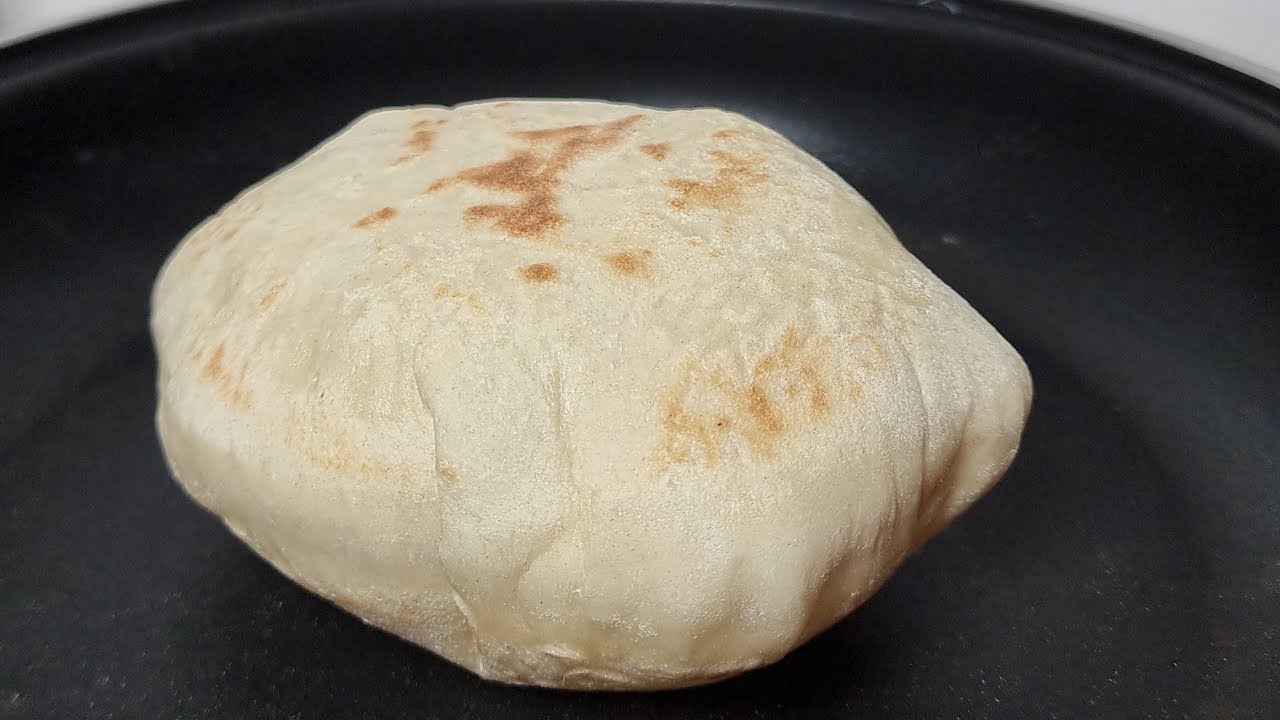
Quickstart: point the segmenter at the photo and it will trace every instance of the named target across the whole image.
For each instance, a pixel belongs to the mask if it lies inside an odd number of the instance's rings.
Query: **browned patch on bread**
[[[430,129],[430,120],[422,119],[415,122],[410,126],[411,134],[404,144],[402,150],[402,154],[391,163],[393,167],[405,164],[418,158],[430,151],[436,138],[436,131]]]
[[[749,378],[736,379],[718,369],[687,365],[663,401],[661,465],[697,463],[713,469],[718,465],[734,438],[745,446],[752,458],[758,461],[772,458],[788,435],[819,424],[830,417],[835,399],[846,396],[851,403],[861,398],[861,390],[855,380],[839,376],[832,368],[833,344],[832,337],[802,338],[794,327],[786,327],[775,349],[762,355],[754,365]],[[849,349],[862,356],[864,336],[857,336]],[[877,371],[884,367],[860,362],[864,367]],[[840,394],[846,384],[851,391]]]
[[[468,293],[448,283],[440,283],[436,288],[434,292],[434,297],[438,300],[442,300],[446,299],[464,302],[473,309],[477,311],[484,311],[485,307],[483,299],[478,293],[474,292]]]
[[[604,261],[614,274],[623,277],[637,279],[648,279],[653,277],[654,273],[651,263],[652,251],[648,250],[639,251],[625,251],[604,256]]]
[[[262,310],[268,310],[275,301],[278,295],[288,283],[282,280],[272,285],[263,295],[260,299],[259,305]]]
[[[670,144],[665,143],[658,143],[644,144],[639,147],[640,151],[655,160],[662,161],[666,159],[670,150]]]
[[[212,352],[200,371],[199,379],[211,388],[220,399],[235,410],[248,410],[252,405],[252,396],[244,386],[244,377],[248,364],[247,360],[242,364],[238,373],[233,375],[227,367],[225,343],[219,343]]]
[[[353,228],[364,229],[391,219],[396,216],[397,212],[393,207],[384,207],[361,218],[353,224]]]
[[[464,219],[470,222],[483,222],[511,237],[525,239],[544,239],[556,233],[567,221],[559,209],[556,193],[562,183],[562,174],[588,154],[597,153],[617,145],[643,116],[637,114],[606,123],[513,132],[513,136],[534,148],[546,148],[550,152],[536,152],[532,149],[518,150],[505,160],[464,170],[451,177],[435,181],[426,190],[430,194],[453,185],[462,184],[496,192],[517,195],[515,203],[495,203],[472,206],[464,211]]]
[[[226,375],[224,366],[225,350],[225,345],[220,343],[215,349],[212,355],[201,370],[201,378],[207,382],[213,383],[220,382],[225,379]]]
[[[524,267],[521,271],[521,275],[526,283],[535,284],[540,284],[558,281],[559,277],[559,269],[554,265],[547,263],[537,263]]]
[[[733,129],[723,129],[714,132],[711,136],[713,139],[724,140],[736,138],[745,136],[745,133],[739,130]]]
[[[193,259],[198,260],[203,258],[214,245],[226,245],[237,236],[240,230],[240,225],[231,225],[222,218],[216,218],[195,234],[187,241],[187,245],[193,249]]]
[[[702,208],[728,213],[740,210],[746,189],[762,184],[768,179],[768,175],[756,169],[762,160],[758,157],[743,157],[719,150],[714,150],[709,153],[719,166],[714,176],[709,180],[683,179],[668,180],[666,184],[679,194],[668,202],[672,207],[686,212]]]
[[[725,436],[733,425],[729,416],[719,416],[711,423],[703,416],[688,412],[678,398],[672,398],[667,404],[663,418],[664,440],[663,450],[669,463],[689,463],[695,460],[695,454],[700,454],[701,461],[708,467],[714,468],[718,465]]]
[[[451,484],[456,482],[458,478],[454,471],[446,467],[439,467],[439,474],[445,482]]]
[[[300,424],[298,416],[291,414],[289,421],[291,433],[286,436],[286,441],[308,461],[315,466],[339,474],[356,476],[366,480],[385,478],[407,479],[412,476],[412,470],[407,464],[390,462],[368,456],[358,451],[356,444],[352,442],[346,429],[341,427],[333,429],[328,441],[305,440],[296,434],[297,428],[315,424],[313,417],[308,424]]]
[[[830,411],[827,389],[818,376],[816,370],[810,366],[803,366],[800,371],[800,378],[803,384],[808,386],[811,411],[817,417],[825,417]]]

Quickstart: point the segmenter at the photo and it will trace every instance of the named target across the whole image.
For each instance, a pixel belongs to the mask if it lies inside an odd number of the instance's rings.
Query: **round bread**
[[[667,111],[597,102],[517,101],[373,111],[289,167],[248,190],[186,237],[164,266],[154,290],[152,328],[159,360],[157,426],[173,474],[192,496],[284,574],[367,621],[494,680],[567,688],[642,689],[702,684],[772,662],[863,603],[905,557],[996,483],[1014,456],[1031,398],[1030,376],[1019,355],[970,306],[906,252],[874,209],[832,171],[773,131],[738,115],[711,109]]]

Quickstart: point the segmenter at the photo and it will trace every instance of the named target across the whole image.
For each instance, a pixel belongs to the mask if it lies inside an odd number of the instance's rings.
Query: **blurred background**
[[[1280,4],[1280,0],[1018,0],[1027,3],[1065,11],[1138,32],[1191,51],[1280,86]],[[142,6],[159,4],[166,0],[0,0],[0,46],[50,30],[108,14]],[[936,4],[954,12],[963,12],[964,0],[898,0],[922,5]]]

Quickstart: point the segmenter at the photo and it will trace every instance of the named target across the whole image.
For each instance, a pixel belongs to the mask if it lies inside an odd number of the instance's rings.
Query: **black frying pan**
[[[1280,703],[1280,92],[1201,60],[1084,22],[992,3],[556,2],[243,2],[167,6],[40,38],[0,52],[0,703],[0,716],[17,718],[336,717],[1059,717],[1278,717]],[[1020,457],[1002,485],[913,559],[854,616],[773,667],[708,688],[648,695],[569,694],[492,685],[358,621],[294,586],[252,555],[169,481],[152,429],[154,363],[145,326],[149,286],[164,256],[184,232],[234,194],[372,107],[494,96],[590,96],[662,105],[716,104],[744,112],[779,129],[841,172],[882,211],[909,248],[968,299],[1026,355],[1038,396]]]

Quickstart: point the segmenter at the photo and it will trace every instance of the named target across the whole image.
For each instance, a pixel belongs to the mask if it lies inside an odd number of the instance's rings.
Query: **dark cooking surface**
[[[267,717],[821,717],[896,718],[1277,717],[1280,696],[1280,92],[1152,44],[1042,13],[952,2],[886,4],[808,3],[788,11],[769,3],[544,3],[244,2],[157,9],[0,51],[0,683],[0,718]],[[508,96],[591,96],[664,105],[721,104],[775,126],[841,172],[883,212],[908,247],[965,296],[1026,355],[1038,393],[1021,456],[1003,484],[915,558],[853,617],[775,666],[710,688],[651,695],[582,695],[493,686],[349,617],[292,585],[252,555],[169,481],[151,428],[154,366],[145,324],[150,280],[180,235],[231,196],[373,106]]]

